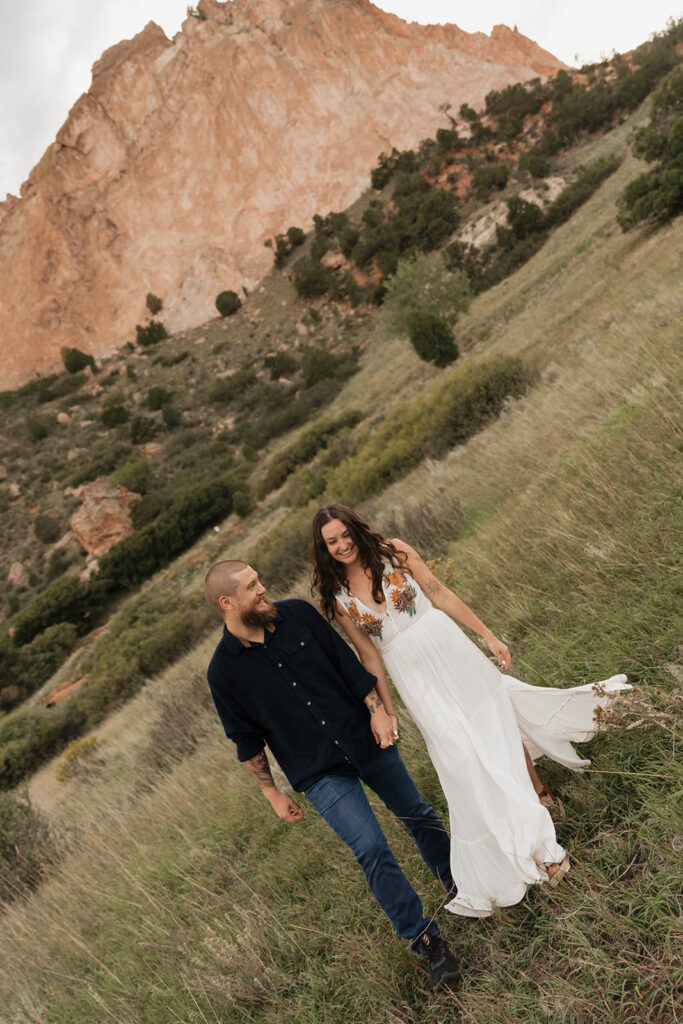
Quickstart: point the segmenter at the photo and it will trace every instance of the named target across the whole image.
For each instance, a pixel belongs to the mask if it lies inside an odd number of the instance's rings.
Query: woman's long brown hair
[[[341,589],[349,590],[344,565],[334,559],[328,550],[322,535],[322,528],[333,520],[341,520],[358,549],[363,566],[371,570],[373,599],[379,604],[383,603],[382,579],[386,561],[397,567],[402,567],[407,557],[397,550],[392,543],[373,531],[358,515],[345,505],[333,504],[318,509],[313,521],[313,556],[314,566],[311,593],[319,592],[320,602],[323,613],[329,621],[335,617],[335,595]]]

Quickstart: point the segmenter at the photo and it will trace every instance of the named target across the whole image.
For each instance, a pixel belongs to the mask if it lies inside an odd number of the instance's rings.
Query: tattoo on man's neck
[[[247,768],[262,789],[275,787],[268,760],[266,753],[262,750],[252,758],[246,761]]]
[[[364,699],[371,715],[377,710],[383,706],[381,698],[378,695],[374,687],[366,696]]]

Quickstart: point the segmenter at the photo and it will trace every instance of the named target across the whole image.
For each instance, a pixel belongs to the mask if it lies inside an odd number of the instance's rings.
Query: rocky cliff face
[[[56,139],[22,187],[22,196],[0,203],[0,387],[14,387],[35,374],[60,367],[59,351],[66,344],[103,356],[134,336],[134,324],[143,320],[148,290],[164,298],[163,320],[172,331],[214,316],[217,291],[253,285],[269,267],[272,257],[262,242],[292,224],[306,226],[313,213],[344,208],[367,186],[369,170],[382,150],[410,147],[448,123],[438,106],[480,103],[489,89],[557,71],[561,63],[516,31],[498,25],[490,36],[466,33],[454,26],[409,25],[361,0],[199,0],[199,17],[189,17],[172,41],[152,22],[138,35],[107,50],[93,68],[91,89],[76,102]]]

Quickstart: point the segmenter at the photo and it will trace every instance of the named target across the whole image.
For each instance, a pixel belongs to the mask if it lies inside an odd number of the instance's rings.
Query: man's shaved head
[[[208,604],[212,607],[221,615],[223,614],[219,601],[221,596],[233,596],[236,590],[238,574],[247,568],[247,563],[240,560],[226,560],[212,565],[205,578],[204,587],[205,598]]]

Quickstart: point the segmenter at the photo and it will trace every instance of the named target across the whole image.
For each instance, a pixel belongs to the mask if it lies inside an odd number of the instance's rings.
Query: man
[[[356,856],[370,888],[396,930],[424,960],[434,990],[455,984],[459,978],[457,963],[439,933],[436,923],[424,917],[421,901],[396,862],[363,791],[361,780],[371,787],[412,833],[423,859],[448,892],[456,892],[449,868],[450,841],[440,820],[417,789],[394,746],[394,722],[389,718],[375,690],[376,678],[368,673],[338,634],[309,603],[297,599],[269,603],[255,570],[242,561],[231,560],[214,564],[205,578],[205,597],[224,619],[225,629],[207,670],[212,695],[227,736],[236,743],[239,760],[244,762],[279,817],[293,824],[302,820],[304,811],[292,797],[276,788],[264,747],[267,743],[294,790],[301,791]]]

